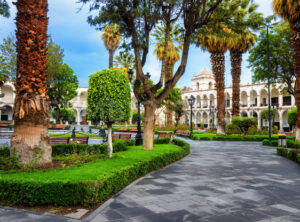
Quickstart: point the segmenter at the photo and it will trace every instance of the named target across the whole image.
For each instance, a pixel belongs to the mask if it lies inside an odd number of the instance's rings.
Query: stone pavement
[[[164,221],[192,221],[232,222],[239,221],[300,221],[300,166],[289,160],[276,156],[274,147],[263,147],[261,143],[245,142],[220,142],[190,141],[192,154],[180,161],[168,167],[148,175],[126,188],[95,211],[86,221],[99,222],[115,221],[113,222],[134,221],[142,222],[151,221],[155,222]]]
[[[190,141],[191,147],[191,154],[182,160],[158,171],[149,174],[130,185],[105,203],[89,216],[85,221],[100,222],[120,222],[133,221],[144,222],[151,221],[155,222],[164,221],[205,221],[219,222],[252,221],[281,221],[285,222],[294,221],[300,221],[300,166],[292,161],[276,155],[274,147],[263,147],[261,143],[249,142],[220,142]],[[0,208],[0,221],[68,221],[67,219],[43,214],[43,215],[15,210],[8,211],[4,208]]]

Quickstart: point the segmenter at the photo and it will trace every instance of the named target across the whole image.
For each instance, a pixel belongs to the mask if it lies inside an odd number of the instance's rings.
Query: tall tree
[[[273,3],[273,8],[275,12],[276,13],[282,17],[290,24],[291,32],[291,41],[294,52],[293,54],[295,63],[296,81],[296,97],[297,115],[297,119],[296,128],[297,126],[296,139],[298,141],[300,141],[300,21],[300,1],[296,0],[274,0]]]
[[[77,77],[71,67],[64,63],[60,67],[56,72],[55,76],[52,80],[48,87],[48,94],[50,98],[51,104],[57,115],[57,119],[59,120],[61,125],[64,118],[66,109],[70,107],[72,107],[72,105],[70,101],[77,96],[77,89],[79,85],[79,83]]]
[[[113,56],[115,51],[118,47],[120,43],[120,41],[122,37],[119,27],[115,24],[109,24],[111,25],[107,25],[104,29],[104,33],[101,36],[104,42],[106,48],[109,52],[109,68],[112,68],[113,66]]]
[[[231,62],[232,86],[232,117],[239,116],[240,112],[239,110],[240,106],[240,80],[242,69],[241,69],[243,53],[247,52],[254,44],[257,38],[255,34],[251,31],[256,31],[260,28],[264,21],[264,20],[261,14],[256,12],[258,6],[257,4],[253,4],[251,0],[241,0],[238,8],[232,14],[234,19],[230,20],[234,22],[228,22],[228,27],[235,33],[230,40],[229,48],[230,52]]]
[[[144,105],[145,109],[144,135],[143,140],[143,150],[153,150],[155,110],[168,95],[181,77],[184,74],[187,62],[191,40],[194,31],[207,24],[210,18],[212,13],[218,6],[222,0],[206,0],[164,1],[160,0],[156,1],[134,0],[104,0],[80,0],[80,2],[86,3],[90,3],[90,10],[99,10],[99,14],[94,17],[90,16],[88,20],[91,25],[95,25],[99,28],[103,28],[106,24],[113,22],[119,25],[125,36],[131,38],[131,45],[134,51],[137,66],[136,73],[136,80],[134,86],[135,97]],[[147,56],[149,51],[150,39],[150,34],[153,29],[162,22],[166,25],[165,36],[165,49],[162,61],[160,78],[157,83],[151,86],[148,77],[144,74],[143,67],[147,60]],[[169,42],[170,28],[171,23],[174,25],[179,22],[182,26],[184,39],[181,59],[180,63],[171,80],[168,81],[160,94],[156,95],[157,91],[162,88],[164,81],[164,74],[166,69],[167,55],[167,50]]]
[[[48,81],[49,85],[55,79],[56,75],[60,76],[60,71],[61,67],[64,62],[63,60],[64,56],[64,50],[57,44],[51,39],[50,39],[47,44],[47,57]]]
[[[204,49],[210,52],[211,56],[212,71],[215,77],[217,93],[217,121],[218,119],[217,133],[220,135],[225,135],[225,128],[226,124],[225,117],[225,103],[224,84],[225,62],[225,53],[228,49],[229,39],[229,35],[226,33],[230,33],[230,30],[225,27],[219,27],[216,29],[202,29],[197,35],[196,39],[197,45],[201,46]]]
[[[16,65],[17,59],[16,46],[16,42],[13,36],[9,36],[6,38],[4,38],[2,43],[0,46],[0,73],[1,79],[6,80],[10,79],[11,80],[15,78],[16,74]]]
[[[15,4],[17,8],[16,26],[17,28],[16,34],[17,40],[17,59],[16,94],[14,113],[15,128],[11,140],[11,152],[16,153],[22,164],[30,163],[33,161],[41,165],[46,164],[51,162],[51,147],[49,141],[48,131],[49,115],[49,98],[47,94],[47,63],[46,56],[47,48],[48,4],[47,0],[18,0]]]
[[[7,2],[7,0],[0,0],[0,15],[5,16],[3,17],[8,17],[10,16],[9,9],[10,8]]]
[[[116,57],[114,63],[115,63],[115,67],[117,67],[123,71],[126,75],[126,76],[129,81],[128,71],[131,69],[135,69],[135,62],[134,55],[125,51],[126,52],[119,52],[121,53],[117,56]]]
[[[296,75],[295,70],[293,53],[293,49],[291,45],[291,35],[290,28],[289,24],[284,22],[280,22],[269,32],[270,62],[270,72],[268,72],[267,61],[267,33],[265,30],[261,32],[256,46],[251,49],[249,59],[248,57],[249,66],[254,74],[253,77],[253,81],[258,82],[265,82],[270,76],[271,83],[276,83],[278,82],[283,84],[283,88],[281,88],[281,91],[290,93],[290,94],[295,96],[295,81]]]
[[[174,26],[170,24],[170,33],[167,51],[166,60],[166,69],[164,75],[164,77],[165,83],[172,79],[174,70],[174,66],[177,61],[180,60],[180,54],[179,54],[182,49],[183,38],[182,34],[182,30],[181,30],[179,25]],[[154,34],[153,35],[157,41],[156,45],[156,49],[154,50],[154,54],[156,54],[157,58],[162,61],[164,55],[165,41],[164,43],[165,37],[165,32],[166,26],[159,26],[154,30]],[[166,104],[167,127],[172,127],[173,123],[173,118],[171,106],[171,101],[167,99]]]

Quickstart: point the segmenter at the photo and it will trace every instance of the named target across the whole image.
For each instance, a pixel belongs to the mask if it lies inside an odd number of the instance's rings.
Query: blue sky
[[[52,36],[53,40],[63,48],[65,52],[65,62],[69,64],[74,70],[78,77],[81,86],[88,86],[88,76],[97,71],[108,67],[108,53],[100,37],[101,32],[90,26],[86,21],[88,14],[88,7],[84,7],[81,11],[77,10],[82,6],[75,0],[48,0],[49,4],[49,22],[48,33]],[[184,75],[179,81],[177,87],[190,86],[193,75],[198,73],[204,69],[211,71],[210,57],[209,53],[203,51],[199,48],[191,46],[187,68]],[[15,18],[16,8],[11,4],[12,0],[8,0],[11,6],[11,17],[7,19],[0,16],[0,40],[15,32]],[[154,46],[154,42],[152,42],[146,65],[143,70],[150,73],[154,81],[158,80],[160,73],[160,63],[153,54]],[[271,5],[273,0],[254,0],[259,6],[259,11],[265,16],[273,14]],[[251,82],[251,71],[247,66],[247,54],[244,55],[242,74],[241,81],[243,85]],[[225,82],[227,86],[231,85],[230,66],[230,60],[228,52],[226,55],[226,71]]]

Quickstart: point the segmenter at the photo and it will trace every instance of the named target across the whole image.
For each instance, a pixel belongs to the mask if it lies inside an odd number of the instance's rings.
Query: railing
[[[202,107],[204,108],[208,108],[208,106],[206,105],[204,106]]]
[[[291,102],[283,102],[283,106],[291,106]]]
[[[260,106],[262,107],[266,107],[268,105],[266,104],[261,104]]]

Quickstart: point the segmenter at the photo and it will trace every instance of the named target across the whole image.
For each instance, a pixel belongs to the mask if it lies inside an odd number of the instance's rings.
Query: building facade
[[[188,98],[192,95],[197,99],[192,110],[193,111],[192,118],[194,123],[200,127],[201,122],[206,128],[212,125],[216,126],[217,122],[216,112],[217,94],[215,87],[215,80],[214,75],[205,70],[198,74],[194,75],[192,81],[192,88],[186,87],[182,89],[182,95],[184,100],[188,103]],[[268,120],[262,119],[260,114],[263,110],[268,108],[268,90],[265,84],[249,84],[247,85],[241,85],[240,90],[240,116],[247,117],[256,117],[258,120],[258,127],[260,128],[268,125]],[[275,116],[273,124],[278,126],[280,131],[289,131],[290,127],[287,122],[287,112],[293,107],[295,107],[295,101],[294,96],[287,94],[281,94],[280,89],[283,85],[278,84],[271,86],[271,105],[275,112]],[[225,98],[224,98],[226,110],[226,122],[230,123],[232,119],[232,87],[226,87],[225,90]],[[187,110],[186,114],[182,118],[182,122],[189,122],[190,110]]]

